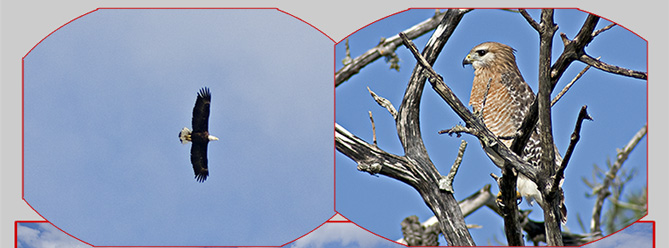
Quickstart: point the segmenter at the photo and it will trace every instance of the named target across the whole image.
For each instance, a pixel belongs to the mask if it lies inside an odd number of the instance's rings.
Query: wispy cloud
[[[653,238],[652,223],[637,223],[625,229],[624,229],[617,233],[596,242],[589,245],[583,246],[586,248],[622,248],[626,247],[645,248],[653,248]]]
[[[311,248],[336,247],[394,247],[392,246],[401,247],[401,245],[395,244],[388,241],[362,229],[355,225],[350,223],[327,223],[316,230],[292,243],[287,247],[298,248],[308,247]]]
[[[67,248],[71,247],[76,248],[88,248],[91,247],[71,237],[53,226],[49,223],[38,223],[34,225],[28,225],[20,222],[17,228],[17,247],[22,248]]]

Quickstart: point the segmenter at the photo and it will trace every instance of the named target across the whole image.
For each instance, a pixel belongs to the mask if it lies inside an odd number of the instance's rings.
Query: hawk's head
[[[480,68],[486,68],[494,66],[509,66],[508,62],[515,65],[515,60],[514,49],[504,44],[499,43],[495,42],[485,42],[474,47],[464,59],[462,65],[471,64],[476,71]]]

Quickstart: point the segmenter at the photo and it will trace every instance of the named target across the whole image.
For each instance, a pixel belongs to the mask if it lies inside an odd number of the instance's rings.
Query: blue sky
[[[101,9],[76,19],[45,38],[24,59],[24,198],[41,216],[66,232],[90,244],[105,245],[282,245],[314,229],[334,214],[332,111],[334,102],[332,88],[332,40],[305,23],[277,10],[189,10]],[[209,132],[221,139],[209,145],[210,178],[204,183],[196,183],[189,158],[190,145],[181,145],[176,134],[185,126],[189,127],[197,90],[205,86],[211,88],[212,98]]]
[[[586,73],[553,109],[553,130],[556,143],[562,154],[566,150],[579,108],[583,105],[588,105],[588,111],[595,121],[584,123],[579,143],[567,169],[564,187],[569,220],[565,229],[581,233],[577,220],[579,214],[587,224],[595,199],[584,197],[590,190],[582,181],[582,177],[590,178],[595,164],[604,167],[607,159],[615,160],[616,148],[622,148],[646,122],[646,81],[613,75],[593,68]],[[500,10],[475,10],[465,15],[434,66],[454,92],[464,103],[468,102],[473,74],[472,67],[462,67],[461,61],[473,46],[486,41],[496,41],[507,44],[516,49],[517,63],[525,79],[536,93],[537,87],[538,35],[519,14]],[[406,217],[416,214],[423,222],[433,215],[414,189],[398,181],[382,176],[373,176],[356,170],[356,163],[337,152],[337,209],[343,216],[376,233],[393,240],[401,238],[400,222]],[[398,109],[415,60],[403,45],[395,51],[400,58],[400,71],[391,70],[383,59],[370,64],[336,89],[336,122],[356,135],[371,143],[372,134],[368,111],[374,116],[379,147],[391,153],[403,155],[392,117],[370,97],[366,87],[390,101]],[[454,184],[456,199],[463,199],[487,184],[493,184],[493,193],[498,191],[489,173],[493,172],[499,175],[499,171],[482,152],[478,140],[468,134],[460,138],[436,134],[440,130],[463,123],[429,86],[423,95],[421,109],[421,132],[430,157],[442,174],[446,174],[455,159],[460,141],[465,139],[469,144]],[[585,50],[593,57],[602,56],[602,61],[634,70],[646,71],[646,42],[619,25],[597,36]],[[390,37],[432,16],[435,10],[428,9],[403,12],[378,21],[348,36],[352,57],[356,57],[376,45],[382,37]],[[483,208],[467,218],[467,223],[481,225],[481,229],[470,229],[477,245],[497,244],[493,238],[504,239],[502,220],[489,209]],[[646,185],[646,139],[644,137],[622,168],[637,170],[637,176],[626,188],[627,192],[640,189]],[[555,21],[568,38],[573,38],[588,14],[575,10],[556,10]],[[567,71],[556,88],[556,93],[586,66],[577,61]],[[345,54],[344,41],[336,45],[336,69],[340,70]],[[562,50],[562,42],[556,34],[553,53],[556,58]],[[432,32],[413,41],[422,49]],[[540,208],[535,204],[531,218],[537,220],[543,219]],[[538,20],[540,11],[532,10],[530,14]],[[598,29],[611,22],[601,19]],[[521,203],[521,209],[531,208],[525,203]]]

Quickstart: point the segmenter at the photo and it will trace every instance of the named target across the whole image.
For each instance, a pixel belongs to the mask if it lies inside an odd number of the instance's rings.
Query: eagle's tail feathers
[[[191,130],[190,130],[186,127],[185,127],[180,131],[179,136],[180,140],[182,144],[185,144],[191,141]]]

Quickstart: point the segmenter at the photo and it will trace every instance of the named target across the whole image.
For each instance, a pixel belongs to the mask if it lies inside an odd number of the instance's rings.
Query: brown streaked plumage
[[[469,103],[475,112],[481,116],[485,125],[498,137],[514,137],[536,96],[523,78],[516,64],[515,50],[509,46],[495,42],[485,42],[474,47],[464,59],[462,65],[471,64],[475,74]],[[518,191],[527,201],[531,205],[534,199],[543,207],[544,203],[541,194],[538,190],[536,184],[523,175],[519,173],[517,185]],[[535,129],[522,153],[521,157],[535,166],[539,166],[539,162],[541,154],[541,148],[539,141],[538,129]],[[561,190],[562,203],[561,207],[562,223],[566,222],[566,208],[562,191]],[[487,155],[497,164],[504,163],[499,156],[486,150]],[[503,143],[509,148],[513,139],[501,139]],[[561,158],[556,152],[556,162],[560,164]]]

